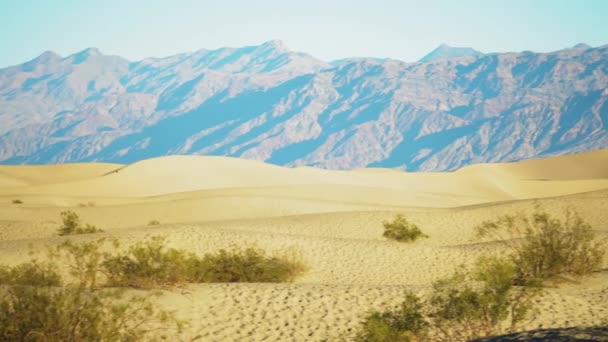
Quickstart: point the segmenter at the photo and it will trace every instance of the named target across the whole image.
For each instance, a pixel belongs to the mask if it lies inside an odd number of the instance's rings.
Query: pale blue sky
[[[132,60],[153,56],[163,56],[205,48],[254,45],[273,39],[282,39],[291,50],[307,52],[321,59],[330,60],[354,56],[388,57],[414,62],[441,43],[457,46],[470,46],[485,52],[520,51],[524,50],[543,51],[556,50],[582,42],[595,46],[608,44],[608,0],[512,0],[506,1],[478,0],[439,1],[373,0],[223,0],[219,1],[189,0],[0,0],[0,67],[17,64],[33,58],[48,49],[65,56],[88,47],[96,47],[106,54],[117,54]]]

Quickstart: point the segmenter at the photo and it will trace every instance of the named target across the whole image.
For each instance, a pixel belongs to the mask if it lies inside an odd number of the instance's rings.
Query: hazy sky
[[[0,0],[0,67],[17,64],[33,58],[48,49],[65,56],[88,47],[97,47],[105,54],[117,54],[132,60],[153,56],[163,56],[205,48],[254,45],[273,39],[282,39],[291,50],[307,52],[321,59],[330,60],[354,56],[388,57],[414,62],[441,43],[457,46],[470,46],[485,52],[516,51],[528,50],[539,51],[557,50],[581,42],[596,46],[608,43],[608,0],[453,0],[447,1],[366,0],[223,0],[219,1],[187,0]]]

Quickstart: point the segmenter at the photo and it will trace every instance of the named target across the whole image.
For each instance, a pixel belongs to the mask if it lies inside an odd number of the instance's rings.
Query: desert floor
[[[0,262],[14,264],[28,260],[30,251],[61,243],[66,238],[57,236],[61,210],[74,210],[86,222],[104,229],[104,233],[74,236],[73,240],[97,239],[102,236],[113,236],[127,244],[155,235],[167,236],[169,245],[198,253],[209,252],[234,245],[244,246],[255,245],[271,252],[296,247],[301,253],[310,270],[291,284],[197,284],[164,291],[158,302],[192,323],[185,336],[202,335],[204,341],[347,341],[368,311],[397,305],[406,289],[423,294],[435,280],[451,274],[459,265],[472,263],[481,254],[505,252],[499,242],[479,241],[474,235],[474,225],[503,214],[532,211],[536,205],[558,216],[573,207],[601,236],[608,237],[608,149],[581,154],[506,164],[473,165],[454,172],[438,173],[412,173],[379,169],[332,171],[309,168],[284,168],[252,161],[219,157],[175,156],[147,160],[130,165],[102,164],[75,164],[40,166],[0,166]],[[526,329],[608,325],[608,270],[584,279],[572,279],[550,288],[539,301],[540,310]],[[384,239],[382,221],[391,219],[397,214],[403,214],[431,237],[412,243],[399,243]],[[148,226],[150,220],[159,220],[161,225]],[[11,203],[16,199],[22,200],[22,204]]]

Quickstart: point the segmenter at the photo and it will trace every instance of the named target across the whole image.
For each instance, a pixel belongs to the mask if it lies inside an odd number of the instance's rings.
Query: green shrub
[[[418,238],[427,237],[416,225],[409,222],[401,215],[397,215],[393,221],[389,222],[387,221],[383,222],[384,230],[383,236],[387,238],[402,242],[409,242],[417,240]]]
[[[0,285],[25,286],[29,285],[36,286],[62,286],[62,281],[61,277],[56,270],[56,266],[52,263],[41,263],[35,260],[28,263],[25,263],[12,267],[0,265]]]
[[[103,272],[108,277],[108,284],[112,286],[141,287],[150,287],[162,285],[172,285],[180,283],[236,282],[289,282],[306,269],[295,253],[285,253],[281,255],[269,256],[262,250],[255,248],[223,250],[200,257],[184,251],[166,247],[164,237],[154,237],[146,241],[137,243],[129,248],[126,254],[115,255],[105,258],[102,264]]]
[[[148,224],[149,226],[160,225],[160,221],[156,220],[152,220],[148,222]]]
[[[5,290],[0,298],[0,340],[5,341],[138,341],[160,340],[158,329],[179,331],[179,324],[172,326],[175,321],[170,313],[156,310],[147,297],[125,297],[121,291],[113,290],[94,291],[76,287],[62,287],[58,288],[27,286],[14,286]]]
[[[207,254],[197,261],[196,276],[199,282],[287,282],[291,281],[305,270],[304,264],[300,261],[300,257],[294,252],[288,252],[275,256],[269,256],[263,250],[254,247],[250,247],[245,249],[234,248],[230,250],[226,250],[222,249],[215,253]]]
[[[92,225],[88,224],[83,226],[78,216],[75,212],[69,211],[63,211],[60,215],[64,224],[58,229],[58,233],[60,236],[80,234],[89,234],[94,233],[103,232],[103,230],[99,229]]]
[[[405,299],[397,309],[381,312],[377,311],[373,312],[364,320],[362,328],[355,338],[356,341],[363,342],[399,342],[422,341],[427,340],[427,336],[429,324],[427,321],[423,312],[423,304],[418,296],[408,291],[405,295]]]
[[[382,312],[374,312],[367,317],[356,337],[357,341],[373,342],[404,341],[465,341],[516,329],[519,324],[527,319],[533,309],[532,299],[540,292],[539,288],[530,284],[524,287],[513,286],[516,269],[509,259],[481,258],[471,272],[457,271],[452,277],[438,281],[433,285],[433,289],[427,300],[423,301],[411,293],[407,293],[403,302],[399,308]]]
[[[479,237],[489,236],[506,244],[511,249],[511,257],[517,268],[517,277],[516,282],[520,284],[537,279],[548,279],[561,274],[586,275],[600,269],[606,249],[604,244],[597,239],[590,225],[582,220],[579,215],[568,210],[564,221],[551,217],[548,213],[538,211],[530,216],[520,214],[503,216],[493,221],[487,221],[475,228]]]
[[[11,203],[16,204],[23,204],[22,200],[18,199],[15,199],[11,201],[13,202]]]
[[[296,251],[289,251],[268,256],[263,250],[253,247],[245,249],[233,248],[206,254],[201,257],[185,251],[167,247],[163,237],[153,237],[135,244],[123,252],[119,251],[120,244],[115,240],[109,241],[105,239],[77,244],[67,241],[50,252],[51,260],[61,260],[63,264],[69,265],[69,272],[73,279],[82,287],[93,289],[104,287],[124,287],[147,288],[159,286],[168,286],[185,283],[250,282],[289,282],[305,271],[305,267]],[[0,281],[8,284],[23,283],[14,272],[33,280],[24,281],[37,284],[58,285],[55,270],[59,269],[56,263],[42,264],[33,262],[14,268],[0,267]],[[110,247],[107,242],[112,242]]]
[[[97,288],[95,279],[97,275],[91,271],[99,268],[94,261],[102,254],[98,251],[103,242],[99,241],[82,246],[68,244],[62,245],[51,256],[50,262],[43,264],[33,261],[13,267],[0,266],[0,331],[0,341],[140,341],[161,340],[180,333],[183,322],[176,320],[172,313],[156,309],[150,300],[155,294],[143,296],[127,296],[122,290]],[[62,264],[58,263],[56,257],[64,257],[70,255],[67,265],[75,277],[73,281],[64,285],[64,281],[56,271]],[[79,260],[85,254],[85,260]]]
[[[154,237],[143,242],[139,242],[129,248],[125,254],[114,255],[106,258],[101,265],[108,278],[108,285],[113,286],[140,287],[148,287],[160,285],[172,285],[178,283],[193,282],[197,282],[195,277],[197,262],[197,257],[191,253],[171,248],[166,248],[165,243],[165,239],[161,237]]]
[[[51,258],[61,260],[63,264],[69,265],[69,273],[80,286],[90,288],[97,288],[106,285],[103,267],[103,262],[112,255],[111,251],[105,251],[107,239],[103,239],[75,244],[68,240],[56,247],[56,249],[50,251]],[[117,249],[119,246],[118,240],[113,240],[113,249]]]
[[[437,331],[438,339],[446,341],[468,341],[476,338],[494,335],[506,331],[513,331],[519,324],[527,319],[533,307],[532,298],[539,293],[538,287],[530,285],[523,287],[513,286],[516,275],[516,268],[509,259],[489,258],[481,258],[473,271],[469,273],[458,272],[450,278],[436,282],[433,287],[433,292],[429,300],[429,317]]]

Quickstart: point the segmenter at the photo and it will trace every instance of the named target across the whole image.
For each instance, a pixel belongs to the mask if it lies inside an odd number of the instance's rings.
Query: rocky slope
[[[162,58],[153,58],[132,62],[91,48],[64,58],[48,51],[30,62],[0,70],[0,162],[7,164],[100,161],[128,163],[145,158],[170,154],[195,154],[235,156],[285,165],[307,165],[343,169],[371,166],[392,167],[410,170],[451,170],[470,163],[508,161],[604,148],[608,147],[608,46],[593,48],[579,46],[550,53],[525,52],[439,58],[417,63],[362,58],[326,63],[306,54],[289,51],[281,41],[271,41],[258,46],[204,50]]]

